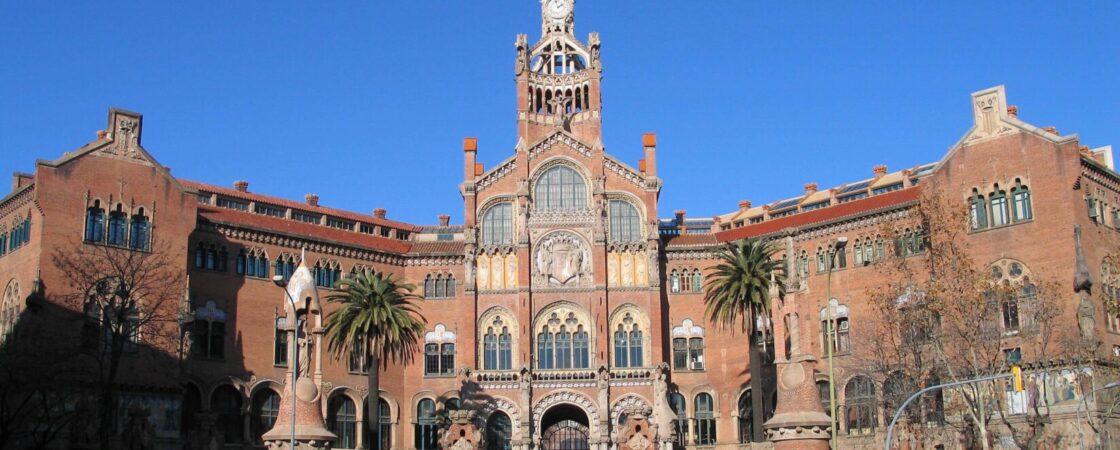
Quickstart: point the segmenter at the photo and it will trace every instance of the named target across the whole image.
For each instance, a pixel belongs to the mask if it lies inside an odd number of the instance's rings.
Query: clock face
[[[567,0],[546,0],[546,11],[550,18],[557,20],[565,19],[570,10],[570,2]]]

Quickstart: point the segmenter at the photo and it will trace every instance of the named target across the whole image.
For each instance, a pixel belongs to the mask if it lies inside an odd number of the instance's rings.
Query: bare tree
[[[153,240],[148,250],[82,243],[62,248],[52,255],[53,264],[64,274],[69,290],[57,296],[61,303],[83,314],[81,343],[84,353],[93,359],[96,399],[100,420],[97,426],[98,440],[102,448],[109,448],[116,424],[122,358],[132,354],[155,361],[174,355],[178,351],[180,335],[177,319],[178,303],[184,293],[185,277],[183,263],[173,256],[172,247]]]
[[[883,388],[885,409],[891,416],[911,394],[928,385],[968,380],[979,376],[1003,373],[1021,357],[1043,362],[1055,350],[1050,347],[1064,331],[1057,327],[1060,293],[1058,284],[1040,279],[1023,279],[1016,283],[1000,282],[995,269],[977,264],[967,242],[969,211],[932,190],[924,194],[915,208],[911,209],[909,225],[887,224],[882,234],[893,237],[893,250],[877,268],[888,282],[868,293],[876,319],[869,345],[867,366],[875,369],[885,381]],[[1048,408],[1036,401],[1027,405],[1031,410],[1023,422],[1009,420],[1006,413],[1009,407],[1002,382],[968,384],[946,394],[928,394],[905,414],[907,424],[944,421],[946,412],[961,419],[958,430],[972,436],[974,448],[991,448],[993,419],[999,418],[1019,447],[1032,450],[1042,444],[1045,428],[1050,422]],[[921,427],[909,427],[916,435]]]

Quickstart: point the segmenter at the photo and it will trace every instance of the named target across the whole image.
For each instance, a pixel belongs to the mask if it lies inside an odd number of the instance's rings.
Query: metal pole
[[[885,449],[890,450],[892,440],[893,430],[899,417],[909,404],[914,400],[923,394],[934,390],[961,385],[1007,378],[1011,378],[1013,374],[1000,374],[990,376],[936,385],[925,388],[911,395],[897,410],[888,426],[885,444]]]
[[[292,383],[290,391],[291,399],[291,427],[290,450],[294,450],[297,448],[296,439],[296,400],[295,393],[299,367],[299,353],[298,344],[299,320],[297,315],[293,325],[293,338],[291,344],[293,344],[293,360]],[[281,287],[285,294],[286,299],[291,303],[293,315],[296,315],[296,305],[294,300],[288,292],[286,288],[286,282],[282,286],[274,277],[274,281]]]
[[[837,424],[836,413],[836,390],[834,378],[834,362],[833,358],[834,338],[834,329],[833,324],[834,320],[831,293],[832,258],[830,255],[827,266],[826,299],[827,321],[826,327],[827,331],[826,338],[828,366],[830,423],[830,448],[836,449]]]

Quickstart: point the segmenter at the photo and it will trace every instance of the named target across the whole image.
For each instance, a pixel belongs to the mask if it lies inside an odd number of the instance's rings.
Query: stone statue
[[[520,75],[526,70],[526,60],[527,38],[526,34],[518,34],[515,45],[516,46],[517,54],[515,64],[515,75]]]
[[[1081,338],[1085,340],[1091,340],[1095,338],[1095,308],[1091,300],[1091,290],[1093,282],[1084,254],[1081,239],[1081,230],[1080,225],[1075,225],[1074,232],[1075,237],[1076,265],[1074,277],[1074,289],[1080,300],[1077,310],[1077,318]]]
[[[298,346],[300,347],[299,364],[299,377],[304,378],[309,377],[311,361],[311,353],[313,350],[313,344],[310,336],[307,336],[298,340]]]
[[[677,419],[676,415],[668,401],[668,388],[666,372],[668,368],[665,363],[660,363],[656,369],[653,380],[654,403],[653,412],[655,424],[658,430],[658,440],[662,442],[672,442],[675,431],[673,424]]]

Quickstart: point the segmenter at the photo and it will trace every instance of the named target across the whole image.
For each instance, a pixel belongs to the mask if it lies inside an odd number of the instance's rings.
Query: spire
[[[558,32],[570,35],[574,35],[574,4],[575,0],[541,0],[542,12],[542,37],[550,33]]]

